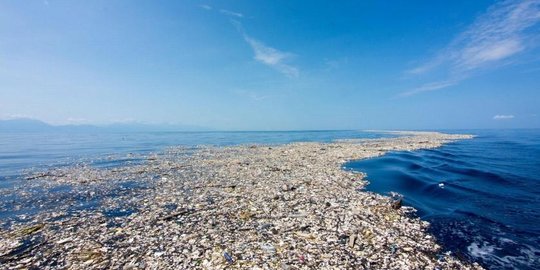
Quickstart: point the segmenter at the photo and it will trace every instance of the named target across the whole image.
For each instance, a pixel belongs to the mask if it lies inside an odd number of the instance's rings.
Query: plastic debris
[[[224,251],[223,255],[226,260],[229,264],[232,264],[234,261],[232,257],[229,253],[225,252]]]
[[[44,209],[17,219],[0,219],[0,258],[2,267],[9,269],[37,268],[42,269],[223,269],[232,267],[242,269],[270,269],[282,266],[305,269],[482,269],[448,254],[440,261],[432,255],[440,253],[440,247],[427,232],[428,223],[410,216],[411,207],[389,207],[396,199],[363,191],[365,174],[343,171],[342,164],[349,160],[379,156],[388,151],[413,150],[423,148],[433,148],[454,140],[470,138],[470,136],[433,133],[399,133],[400,137],[380,139],[345,140],[328,143],[297,143],[267,146],[198,147],[194,149],[175,147],[141,158],[143,162],[116,167],[98,168],[83,164],[69,167],[56,167],[44,172],[30,172],[24,186],[9,191],[20,200],[9,204],[0,202],[0,210],[24,208],[26,203]],[[117,215],[118,209],[126,209]],[[66,192],[51,192],[56,189]]]
[[[264,243],[262,244],[261,245],[261,249],[268,254],[269,254],[273,255],[272,254],[276,253],[276,250],[274,246],[268,243]]]

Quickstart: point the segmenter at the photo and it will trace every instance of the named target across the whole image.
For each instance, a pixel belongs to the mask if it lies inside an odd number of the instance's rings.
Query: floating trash
[[[28,175],[26,183],[42,190],[69,184],[70,190],[65,193],[48,194],[34,201],[35,194],[23,188],[12,191],[19,201],[28,200],[34,205],[44,205],[46,210],[28,214],[21,220],[0,220],[0,260],[4,268],[85,269],[221,269],[233,267],[241,269],[290,267],[295,268],[330,269],[482,269],[477,265],[468,264],[448,254],[440,261],[433,254],[440,254],[440,246],[426,233],[428,223],[408,215],[410,208],[401,206],[400,200],[363,191],[365,175],[343,170],[342,165],[348,160],[375,157],[389,151],[433,148],[454,140],[470,138],[470,136],[433,133],[408,133],[401,137],[369,140],[347,140],[330,143],[296,143],[269,146],[196,147],[186,156],[186,148],[170,148],[157,155],[152,155],[139,162],[119,167],[94,167],[83,165],[66,168],[53,168],[49,171]]]
[[[232,264],[234,261],[232,257],[229,253],[225,252],[224,251],[223,255],[226,260],[229,264]]]

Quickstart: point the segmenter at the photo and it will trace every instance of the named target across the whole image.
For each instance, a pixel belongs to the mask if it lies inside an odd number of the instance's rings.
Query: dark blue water
[[[430,230],[445,247],[459,257],[478,262],[490,269],[540,269],[540,130],[516,130],[480,131],[476,130],[467,132],[479,135],[475,139],[456,142],[436,149],[410,152],[394,152],[381,157],[367,160],[350,162],[345,168],[366,172],[370,183],[366,189],[379,193],[397,192],[403,195],[405,204],[415,207],[418,211],[418,215],[432,224]]]

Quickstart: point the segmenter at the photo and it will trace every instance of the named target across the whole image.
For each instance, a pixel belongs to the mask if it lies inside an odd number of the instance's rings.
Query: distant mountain
[[[100,126],[96,125],[51,125],[36,119],[20,118],[21,119],[0,120],[0,132],[79,132],[165,132],[188,131],[211,131],[211,129],[192,125],[168,124],[155,124],[133,123],[118,123]]]
[[[20,119],[0,120],[0,132],[33,132],[48,131],[52,131],[54,128],[50,125],[38,120],[22,118]]]

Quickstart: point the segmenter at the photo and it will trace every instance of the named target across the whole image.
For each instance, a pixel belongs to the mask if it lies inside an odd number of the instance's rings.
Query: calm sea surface
[[[491,269],[540,269],[540,130],[475,130],[465,131],[459,130],[450,133],[466,133],[479,135],[475,139],[456,142],[437,149],[408,152],[394,152],[378,158],[360,161],[353,161],[345,165],[345,169],[367,172],[369,181],[368,190],[384,194],[394,191],[403,195],[405,204],[416,207],[420,217],[431,222],[431,231],[448,250],[463,258],[478,262]],[[9,196],[9,190],[21,183],[20,172],[30,169],[37,170],[83,162],[99,167],[124,166],[138,162],[138,156],[161,151],[170,146],[231,145],[256,143],[275,144],[304,141],[330,142],[337,139],[356,138],[377,138],[391,135],[354,131],[299,131],[295,132],[186,132],[104,133],[94,134],[72,133],[0,133],[0,200],[18,200]],[[0,219],[9,219],[13,215],[27,214],[20,210],[16,211],[4,207],[0,212]],[[63,193],[62,189],[53,191]]]
[[[95,134],[50,132],[44,133],[13,133],[0,131],[0,188],[5,187],[19,180],[18,177],[23,170],[30,169],[45,169],[49,167],[64,166],[80,162],[90,163],[97,166],[125,165],[126,162],[136,161],[125,156],[129,154],[138,154],[142,155],[160,151],[172,146],[195,147],[199,145],[208,145],[221,146],[245,144],[279,144],[295,142],[329,142],[337,139],[390,137],[393,135],[358,131],[299,131],[277,132],[151,132],[129,133],[93,133]]]
[[[386,194],[392,191],[403,194],[405,203],[418,209],[418,215],[432,224],[431,231],[447,249],[466,259],[479,262],[490,269],[540,269],[540,130],[522,130],[482,131],[474,130],[463,132],[479,135],[475,139],[456,142],[436,149],[410,152],[394,152],[381,157],[348,163],[345,167],[349,169],[366,172],[370,183],[366,188],[374,192]]]

